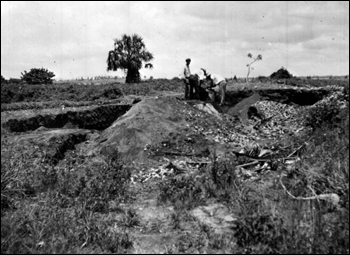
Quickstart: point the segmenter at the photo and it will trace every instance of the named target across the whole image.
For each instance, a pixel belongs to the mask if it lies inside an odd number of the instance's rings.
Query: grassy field
[[[114,79],[110,79],[87,81],[64,81],[51,85],[30,85],[1,83],[1,111],[29,109],[38,109],[59,107],[63,104],[66,106],[81,106],[104,102],[108,100],[118,99],[121,95],[138,95],[140,96],[151,95],[157,92],[168,91],[184,93],[184,85],[181,79],[175,78],[171,80],[165,79],[159,79],[148,81],[144,81],[137,84],[126,84]],[[263,88],[271,89],[278,88],[296,88],[300,87],[313,88],[329,86],[345,87],[348,91],[349,83],[348,79],[333,79],[319,80],[295,78],[287,80],[281,84],[267,80],[256,79],[248,83],[241,79],[236,81],[230,80],[227,87],[228,90],[241,90]]]
[[[139,96],[151,95],[158,91],[173,91],[182,92],[184,88],[182,80],[175,80],[159,79],[159,80],[147,82],[142,82],[138,84],[129,84],[119,83],[112,80],[100,85],[96,85],[92,83],[86,85],[75,81],[73,82],[64,83],[49,85],[33,85],[11,84],[1,84],[1,111],[12,110],[53,108],[54,107],[59,107],[63,104],[67,106],[81,106],[102,103],[108,100],[112,100],[117,99],[123,95],[141,95]]]
[[[314,132],[306,137],[290,137],[287,148],[301,159],[294,165],[277,165],[272,175],[261,175],[260,181],[245,181],[233,170],[238,163],[226,159],[219,161],[211,154],[211,164],[202,167],[200,174],[165,179],[158,184],[158,204],[174,206],[175,211],[171,219],[171,233],[177,233],[187,225],[193,227],[191,232],[172,246],[165,244],[167,253],[194,253],[223,252],[239,254],[264,253],[332,253],[349,254],[349,81],[321,81],[305,80],[305,87],[316,86],[337,85],[343,87],[343,98],[348,101],[346,107],[339,112],[332,104],[305,112],[311,124],[317,122]],[[133,210],[125,210],[120,205],[133,201],[135,194],[129,187],[131,170],[113,161],[91,163],[90,156],[77,153],[67,155],[65,161],[55,166],[45,163],[45,151],[40,150],[30,143],[18,145],[11,134],[1,135],[1,253],[130,253],[135,241],[130,236],[130,229],[136,230],[141,221]],[[118,83],[94,85],[71,84],[37,85],[1,84],[1,111],[25,109],[58,107],[62,104],[81,105],[117,99],[122,95],[148,95],[158,91],[168,91],[183,92],[182,80],[162,79],[138,84],[124,84]],[[233,228],[234,234],[217,234],[204,224],[194,219],[189,213],[196,206],[205,204],[207,199],[214,199],[227,205],[237,220]],[[248,89],[256,87],[277,88],[291,85],[256,82],[248,84],[241,82],[230,82],[231,89]],[[339,202],[321,199],[319,194],[337,194],[340,198]],[[305,200],[300,198],[313,196],[317,199]],[[303,87],[303,80],[299,82],[295,87]],[[287,146],[281,143],[276,142],[276,146]],[[307,146],[300,147],[307,141]]]

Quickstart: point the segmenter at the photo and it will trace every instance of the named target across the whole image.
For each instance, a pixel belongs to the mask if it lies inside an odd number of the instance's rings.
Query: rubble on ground
[[[198,109],[208,113],[215,116],[220,119],[222,118],[219,113],[213,106],[212,104],[204,103],[199,103],[201,104],[197,104],[193,106]]]
[[[180,174],[186,173],[188,174],[197,171],[201,163],[201,162],[192,161],[192,160],[188,161],[176,159],[172,161],[166,158],[162,158],[167,162],[157,167],[153,167],[149,169],[142,169],[144,170],[137,173],[134,173],[131,177],[131,183],[133,183],[138,182],[143,183],[155,178],[158,179],[163,179],[167,177],[174,176]]]
[[[310,131],[310,128],[305,125],[304,116],[308,109],[337,100],[340,108],[346,106],[345,100],[341,100],[342,93],[337,91],[324,99],[311,106],[303,106],[259,99],[249,106],[250,114],[244,123],[223,113],[218,119],[218,113],[209,102],[181,108],[181,113],[187,121],[186,128],[173,133],[165,140],[151,146],[145,146],[144,150],[148,152],[148,156],[153,157],[158,156],[158,160],[164,161],[164,157],[169,157],[168,161],[158,166],[136,173],[133,177],[133,182],[146,182],[154,178],[162,179],[179,174],[193,173],[198,170],[199,164],[188,163],[202,160],[208,163],[216,159],[207,157],[213,155],[218,148],[224,150],[238,162],[234,170],[239,177],[251,180],[257,178],[264,172],[275,170],[275,163],[282,163],[291,169],[300,158],[292,152],[292,148],[283,151],[272,144],[282,140],[289,136],[297,137]]]
[[[331,103],[335,103],[338,108],[341,109],[348,107],[348,102],[347,102],[345,97],[341,90],[340,90],[333,92],[330,96],[326,97],[318,102],[311,106],[308,107],[311,108],[317,108],[324,105],[328,105]]]

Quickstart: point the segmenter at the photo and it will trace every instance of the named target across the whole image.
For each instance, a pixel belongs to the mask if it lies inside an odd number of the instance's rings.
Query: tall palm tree
[[[139,71],[142,67],[142,62],[150,62],[153,58],[153,54],[146,50],[145,44],[142,38],[136,34],[134,34],[131,36],[124,34],[121,39],[114,39],[114,50],[109,51],[107,61],[107,71],[115,71],[119,69],[127,70],[126,83],[137,83],[141,80]],[[150,63],[145,64],[145,68],[153,68],[153,65]]]

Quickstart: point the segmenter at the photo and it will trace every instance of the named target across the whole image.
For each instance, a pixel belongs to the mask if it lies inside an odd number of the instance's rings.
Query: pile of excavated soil
[[[113,157],[119,156],[123,160],[126,165],[135,161],[141,162],[145,160],[146,152],[145,147],[161,141],[171,133],[185,128],[187,123],[183,113],[187,111],[190,106],[174,98],[166,97],[158,98],[147,98],[136,104],[124,115],[118,119],[108,128],[102,132],[99,138],[95,142],[93,150],[106,156]],[[118,155],[110,155],[114,153],[118,153]]]
[[[263,102],[262,97],[256,93],[244,99],[226,112],[228,114],[220,115],[216,112],[208,111],[204,111],[205,109],[216,110],[212,107],[206,107],[204,102],[199,108],[197,103],[183,101],[172,97],[160,97],[146,98],[132,107],[127,113],[120,117],[109,127],[103,131],[99,137],[90,144],[90,149],[89,153],[106,156],[112,159],[118,159],[123,161],[124,165],[129,166],[139,162],[143,164],[151,158],[150,155],[164,157],[170,156],[209,157],[211,149],[222,150],[221,146],[239,147],[243,147],[258,141],[260,139],[256,135],[256,129],[241,126],[249,123],[249,112],[251,107],[259,102]],[[286,104],[275,103],[277,108],[285,105]],[[267,130],[267,136],[273,133],[273,130]],[[237,118],[242,121],[236,122]],[[274,112],[279,112],[276,108]]]
[[[115,159],[119,158],[123,161],[125,165],[136,165],[133,163],[144,163],[153,156],[157,155],[160,156],[185,154],[188,156],[194,156],[205,157],[209,155],[209,150],[214,147],[215,141],[208,140],[203,132],[207,131],[212,134],[219,132],[227,126],[229,121],[222,119],[218,114],[213,114],[211,105],[200,102],[196,103],[188,102],[171,97],[156,97],[154,98],[147,98],[136,104],[125,114],[119,118],[109,127],[103,131],[99,137],[90,144],[90,151],[87,153],[100,154]],[[199,104],[205,105],[198,108]],[[211,110],[210,112],[206,111],[207,108]]]

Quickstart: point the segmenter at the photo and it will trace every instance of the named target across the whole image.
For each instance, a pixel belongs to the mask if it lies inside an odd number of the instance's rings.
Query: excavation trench
[[[102,106],[96,106],[91,108],[74,111],[69,111],[57,113],[48,114],[44,115],[36,115],[31,117],[16,119],[10,119],[3,124],[3,128],[7,129],[11,132],[23,132],[36,130],[40,127],[51,128],[73,128],[86,129],[103,130],[110,126],[116,119],[126,113],[131,107],[131,105],[106,105]]]
[[[258,109],[256,109],[253,105],[260,101],[270,101],[287,105],[310,106],[330,95],[333,91],[329,89],[319,88],[321,89],[309,89],[302,88],[298,89],[262,89],[234,91],[226,91],[225,104],[224,106],[220,106],[215,103],[213,105],[217,112],[222,114],[222,113],[237,117],[242,121],[246,120],[254,115],[259,117],[260,114]],[[188,102],[192,105],[198,104],[197,100],[192,102]]]
[[[146,99],[135,105],[123,116],[102,132],[93,149],[106,156],[113,157],[118,154],[126,164],[139,161],[144,162],[148,157],[148,145],[162,144],[162,148],[156,153],[164,152],[168,144],[163,141],[168,141],[171,134],[175,134],[174,139],[179,138],[178,145],[179,149],[172,148],[172,152],[166,151],[167,155],[170,153],[180,155],[202,153],[202,149],[213,146],[204,142],[199,146],[200,150],[193,148],[187,152],[181,144],[186,144],[186,142],[179,142],[190,138],[179,139],[184,135],[188,136],[194,127],[216,130],[223,128],[226,126],[220,113],[225,113],[232,116],[238,117],[243,123],[252,114],[259,115],[258,109],[255,109],[251,106],[260,101],[272,101],[285,104],[306,105],[311,105],[327,96],[331,92],[328,90],[298,90],[292,89],[270,90],[241,91],[227,91],[226,105],[222,107],[214,103],[212,108],[212,105],[199,100],[188,100],[184,101],[169,97],[152,98]],[[198,142],[202,140],[197,137],[192,140]]]
[[[11,132],[35,131],[28,135],[36,136],[38,140],[45,139],[40,137],[46,137],[44,142],[47,146],[47,158],[51,163],[56,164],[63,158],[66,151],[75,149],[75,145],[84,142],[93,130],[103,131],[91,141],[91,147],[87,149],[112,158],[121,155],[124,162],[130,162],[136,159],[144,160],[147,153],[146,146],[164,141],[171,135],[183,132],[187,134],[188,125],[195,121],[202,121],[207,119],[204,115],[197,120],[192,118],[192,114],[197,114],[192,106],[201,103],[201,101],[185,103],[172,97],[148,98],[134,105],[130,104],[120,105],[115,104],[80,108],[73,110],[60,111],[55,113],[34,115],[24,118],[12,118],[2,125]],[[235,91],[227,91],[226,106],[220,107],[213,103],[218,112],[238,117],[242,120],[249,118],[249,114],[256,114],[251,106],[260,100],[274,101],[286,104],[311,105],[330,94],[330,90],[298,90],[292,89]],[[210,113],[213,118],[210,125],[220,125],[217,118]],[[198,125],[209,129],[208,124],[203,123]]]
[[[312,105],[332,93],[332,90],[323,88],[317,89],[307,89],[301,88],[299,89],[259,89],[253,90],[231,91],[227,91],[226,96],[226,100],[227,104],[231,107],[237,104],[244,99],[256,94],[260,96],[262,100],[267,100],[287,104],[308,105]]]
[[[104,105],[102,106],[96,106],[85,109],[81,109],[74,111],[70,111],[48,114],[44,115],[40,114],[25,118],[20,118],[10,119],[2,125],[7,129],[11,132],[20,132],[33,131],[40,127],[53,128],[73,128],[88,129],[103,130],[107,128],[117,119],[128,111],[132,105]],[[323,89],[312,90],[304,89],[258,89],[256,90],[227,91],[226,96],[226,106],[222,107],[213,106],[221,113],[228,113],[232,112],[232,108],[239,108],[242,104],[246,105],[250,102],[253,103],[258,100],[268,100],[286,104],[311,105],[315,103],[330,94],[331,90]],[[247,102],[250,97],[252,99]]]

